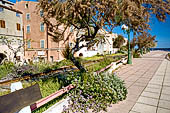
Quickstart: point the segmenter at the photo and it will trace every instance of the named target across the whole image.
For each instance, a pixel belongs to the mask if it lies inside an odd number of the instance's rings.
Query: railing
[[[75,87],[71,84],[66,87],[61,89],[62,90],[57,91],[54,93],[42,99],[31,105],[31,109],[32,111],[35,110],[43,105],[56,98],[60,96],[66,92],[74,88]],[[127,58],[128,57],[126,57],[122,59],[112,63],[104,68],[96,72],[98,74],[108,69],[115,64],[118,65],[121,63],[122,63],[122,64],[126,62]]]
[[[60,96],[66,92],[72,89],[73,88],[75,87],[71,84],[63,88],[58,91],[57,91],[54,93],[36,102],[30,106],[31,110],[31,111],[35,110],[43,105],[56,98]]]

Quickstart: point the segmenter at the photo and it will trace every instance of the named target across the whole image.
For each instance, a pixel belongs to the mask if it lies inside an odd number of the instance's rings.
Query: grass
[[[10,90],[5,91],[1,92],[0,91],[0,96],[2,96],[10,93]]]
[[[105,56],[99,55],[94,55],[96,56],[81,58],[84,60],[88,60],[86,61],[91,60],[99,60],[104,58],[104,57],[117,56],[121,55],[125,55],[126,54],[118,53],[116,54],[104,55]]]
[[[86,69],[91,72],[99,71],[101,69],[105,67],[113,62],[114,62],[120,59],[121,58],[114,58],[116,59],[110,58],[104,58],[104,60],[100,62],[94,64],[90,66],[87,66]]]

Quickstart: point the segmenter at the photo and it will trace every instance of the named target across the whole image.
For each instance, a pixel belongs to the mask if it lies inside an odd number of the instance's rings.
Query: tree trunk
[[[86,72],[86,70],[77,59],[76,59],[73,55],[70,59],[73,63],[82,73]]]

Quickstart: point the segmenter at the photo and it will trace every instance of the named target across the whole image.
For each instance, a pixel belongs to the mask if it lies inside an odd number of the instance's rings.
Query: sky
[[[156,40],[158,41],[157,46],[157,48],[170,48],[170,15],[168,15],[166,21],[164,22],[159,22],[155,17],[151,18],[150,23],[149,23],[152,30],[150,31],[149,31],[151,35],[156,35]],[[122,31],[120,27],[118,27],[114,29],[113,32],[119,34],[124,35],[122,36],[127,37],[127,35]],[[15,3],[17,1],[15,0],[7,0]],[[24,0],[27,1],[38,1],[36,0]],[[131,32],[131,40],[133,36],[133,35]],[[19,1],[21,0],[17,0]]]
[[[152,36],[156,35],[156,41],[158,41],[157,46],[157,48],[170,48],[170,15],[168,15],[166,21],[164,22],[160,22],[154,17],[153,16],[150,20],[150,23],[149,24],[152,30],[149,31],[149,32]],[[114,29],[113,32],[116,33],[123,35],[125,37],[127,37],[127,34],[126,34],[122,31],[120,27],[118,27]],[[133,34],[132,32],[130,36],[131,38],[132,40]]]

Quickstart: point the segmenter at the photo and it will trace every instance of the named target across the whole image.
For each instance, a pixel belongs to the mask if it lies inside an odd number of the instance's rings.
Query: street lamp
[[[128,59],[127,64],[132,64],[132,60],[130,46],[130,29],[128,27],[128,25],[127,27],[124,23],[121,28],[126,31],[126,32],[128,35]]]

